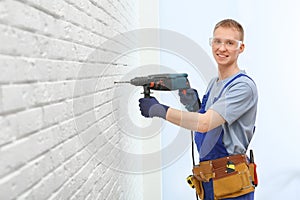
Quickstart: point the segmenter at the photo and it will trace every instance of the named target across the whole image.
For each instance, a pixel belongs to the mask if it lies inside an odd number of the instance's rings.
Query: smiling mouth
[[[217,54],[218,57],[224,58],[229,57],[229,55]]]

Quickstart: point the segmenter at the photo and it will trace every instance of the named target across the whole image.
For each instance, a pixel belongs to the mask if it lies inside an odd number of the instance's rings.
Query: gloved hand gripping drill
[[[197,91],[191,88],[189,82],[187,78],[188,75],[184,73],[180,74],[163,74],[151,75],[144,77],[138,77],[134,78],[129,81],[121,82],[115,82],[118,83],[129,83],[136,86],[143,86],[144,90],[143,95],[144,93],[144,98],[139,99],[140,105],[141,114],[145,117],[158,117],[166,119],[166,114],[169,106],[164,105],[159,103],[155,97],[150,97],[150,89],[162,91],[166,91],[179,90],[179,94],[181,103],[190,111],[198,111],[200,107],[200,102]]]
[[[184,90],[179,90],[178,95],[179,93],[180,101],[185,107],[188,111],[193,112],[198,112],[198,111],[201,107],[201,103],[196,89],[191,88]]]

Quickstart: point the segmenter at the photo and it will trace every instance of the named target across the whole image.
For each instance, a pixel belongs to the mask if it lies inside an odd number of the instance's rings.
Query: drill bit
[[[114,81],[114,84],[118,84],[121,83],[119,84],[126,83],[130,83],[130,81]]]

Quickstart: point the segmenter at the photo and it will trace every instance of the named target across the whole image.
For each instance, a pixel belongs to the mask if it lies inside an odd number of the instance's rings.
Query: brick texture
[[[95,60],[93,56],[97,50],[104,55],[117,54],[115,50],[108,47],[101,49],[101,45],[115,36],[130,30],[137,28],[138,18],[136,13],[138,1],[104,0],[0,0],[0,199],[6,200],[15,199],[38,200],[47,199],[51,200],[58,199],[87,200],[118,199],[127,200],[142,199],[140,184],[141,177],[119,172],[102,163],[98,153],[101,148],[106,149],[105,158],[111,159],[110,164],[122,159],[122,152],[127,146],[123,141],[113,116],[113,100],[114,80],[120,79],[130,68],[135,61],[135,57],[126,57],[111,65],[105,55]],[[118,148],[105,148],[106,143],[102,139],[106,133],[109,143]],[[121,45],[132,42],[125,39]]]

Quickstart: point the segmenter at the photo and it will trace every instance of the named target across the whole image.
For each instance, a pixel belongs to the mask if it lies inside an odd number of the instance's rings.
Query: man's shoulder
[[[240,85],[240,86],[244,85],[248,85],[252,88],[256,88],[256,84],[253,78],[245,73],[241,73],[230,85],[232,86],[235,85]]]

